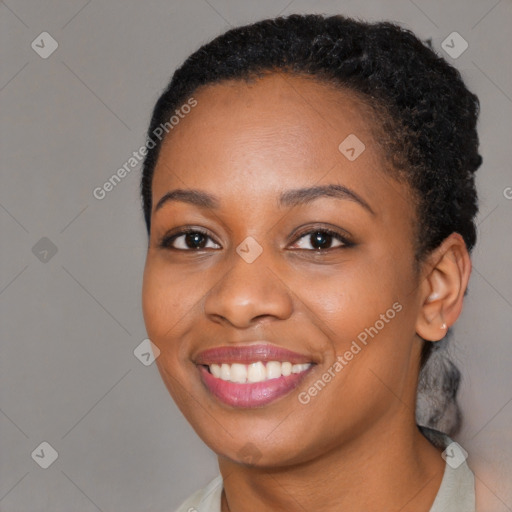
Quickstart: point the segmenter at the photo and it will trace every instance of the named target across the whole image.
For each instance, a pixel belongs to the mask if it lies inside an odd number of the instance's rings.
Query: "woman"
[[[156,363],[173,399],[201,438],[217,454],[221,476],[186,501],[178,511],[369,511],[474,511],[473,477],[462,449],[446,436],[456,431],[458,411],[455,400],[459,372],[447,363],[445,375],[429,375],[432,358],[442,359],[434,349],[460,315],[471,269],[469,254],[476,240],[474,220],[478,208],[473,174],[481,163],[476,128],[479,101],[464,86],[459,73],[409,32],[389,23],[369,24],[337,16],[294,15],[231,30],[201,48],[186,60],[156,104],[151,122],[141,187],[149,240],[143,291],[143,308],[148,334],[160,353]],[[442,400],[433,417],[421,407],[432,402],[424,386],[447,378],[449,400]],[[420,368],[422,388],[417,401]]]

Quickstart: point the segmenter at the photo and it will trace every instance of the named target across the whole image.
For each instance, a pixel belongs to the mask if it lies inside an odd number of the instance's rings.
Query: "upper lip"
[[[244,345],[220,346],[205,350],[199,353],[195,359],[195,363],[199,365],[206,365],[228,363],[226,364],[238,363],[247,364],[258,361],[275,361],[288,362],[295,364],[312,363],[311,357],[282,348],[272,344],[260,342],[256,344]]]

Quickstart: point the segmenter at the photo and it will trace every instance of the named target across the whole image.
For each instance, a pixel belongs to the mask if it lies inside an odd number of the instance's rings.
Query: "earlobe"
[[[423,270],[422,283],[420,287],[420,309],[416,325],[416,332],[422,339],[432,341],[440,341],[446,334],[448,327],[454,324],[462,310],[464,294],[466,290],[471,270],[471,261],[463,238],[458,233],[453,233],[443,241],[441,245],[432,252],[425,264]]]

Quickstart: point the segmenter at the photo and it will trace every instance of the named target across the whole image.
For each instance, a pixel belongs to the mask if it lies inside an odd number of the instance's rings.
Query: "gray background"
[[[467,422],[458,440],[467,451],[478,482],[481,511],[503,512],[512,510],[512,391],[510,369],[512,358],[512,275],[510,271],[512,200],[511,148],[512,78],[510,54],[512,11],[511,0],[453,1],[307,1],[297,0],[231,1],[227,0],[147,1],[0,1],[1,58],[0,91],[2,119],[0,217],[2,236],[0,298],[2,311],[0,385],[0,511],[172,511],[186,496],[217,474],[215,457],[199,440],[177,410],[161,382],[155,365],[145,366],[132,353],[146,336],[141,313],[140,296],[146,238],[138,196],[139,165],[101,201],[91,195],[94,188],[102,185],[143,143],[151,108],[175,67],[202,43],[232,26],[272,16],[296,12],[340,13],[373,20],[390,19],[406,25],[423,38],[431,38],[436,49],[461,70],[470,88],[479,95],[482,107],[480,129],[484,165],[477,175],[480,194],[479,237],[465,310],[454,331],[454,356],[465,375],[460,398]],[[453,31],[458,31],[470,46],[457,60],[445,55],[440,43]],[[59,457],[48,469],[42,469],[30,455],[44,440],[54,447]],[[30,46],[43,31],[49,32],[59,45],[54,54],[43,60]]]

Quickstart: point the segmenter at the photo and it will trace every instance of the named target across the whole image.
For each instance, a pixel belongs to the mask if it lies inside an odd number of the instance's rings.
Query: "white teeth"
[[[218,378],[222,377],[221,376],[221,367],[217,364],[214,364],[210,365],[210,370],[212,374],[213,375]]]
[[[266,363],[259,361],[247,365],[239,363],[227,364],[213,364],[209,365],[210,372],[215,377],[226,381],[230,381],[236,383],[255,383],[278,378],[282,376],[287,376],[304,372],[311,366],[311,363],[295,364],[288,362],[270,361]]]
[[[230,378],[231,382],[240,383],[245,383],[247,380],[247,367],[243,364],[236,363],[231,365]]]
[[[292,366],[292,373],[301,373],[301,372],[306,370],[309,366],[309,364],[296,364]]]
[[[277,361],[269,361],[266,366],[267,378],[268,379],[278,378],[281,377],[281,363]]]
[[[292,364],[289,362],[283,362],[281,366],[281,372],[283,376],[288,376],[291,374],[292,368]]]
[[[263,381],[267,378],[267,374],[265,366],[262,362],[251,363],[248,367],[247,381],[251,383],[259,382]]]
[[[230,374],[231,366],[227,364],[222,364],[221,366],[221,370],[220,377],[222,380],[229,381],[230,379]]]

